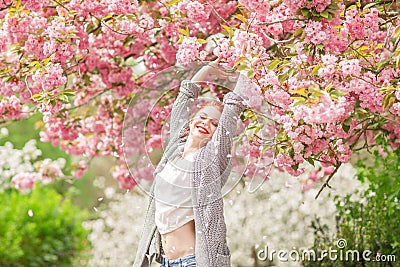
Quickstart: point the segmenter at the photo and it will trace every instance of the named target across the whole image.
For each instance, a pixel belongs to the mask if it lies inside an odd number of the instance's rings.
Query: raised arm
[[[195,99],[197,99],[199,94],[201,90],[201,87],[189,80],[183,80],[181,84],[178,95],[173,105],[170,118],[170,130],[171,136],[178,134],[182,127],[188,120],[190,116],[191,112],[191,108],[193,105]]]
[[[230,92],[225,95],[223,100],[224,106],[223,111],[220,118],[218,126],[212,138],[212,144],[216,147],[217,159],[224,172],[227,168],[231,158],[233,137],[237,129],[237,123],[239,119],[240,114],[247,106],[248,98],[245,94],[243,88],[248,81],[246,77],[241,74],[233,92]],[[225,182],[223,180],[222,186]]]

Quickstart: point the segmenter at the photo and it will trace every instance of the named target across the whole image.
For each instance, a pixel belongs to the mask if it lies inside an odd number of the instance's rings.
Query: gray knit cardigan
[[[223,99],[224,106],[217,129],[210,141],[196,153],[194,160],[194,169],[190,176],[192,192],[192,200],[194,212],[196,237],[195,255],[197,267],[230,267],[230,251],[227,245],[226,236],[226,228],[223,209],[223,201],[221,191],[231,171],[231,161],[232,139],[236,131],[239,114],[244,110],[245,106],[241,97],[233,92],[228,92]],[[191,112],[191,108],[201,89],[200,86],[185,79],[181,84],[180,91],[173,106],[170,121],[170,139],[162,157],[154,172],[154,178],[161,171],[169,159],[173,159],[177,154],[182,152],[181,146],[187,139],[181,135],[187,125]],[[163,252],[160,234],[155,223],[154,181],[150,191],[150,197],[142,233],[133,267],[149,267],[154,258],[157,262],[162,263],[162,256]]]

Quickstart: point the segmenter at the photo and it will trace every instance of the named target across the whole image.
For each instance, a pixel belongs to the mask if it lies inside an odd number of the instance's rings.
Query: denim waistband
[[[181,267],[186,266],[190,264],[194,264],[196,263],[195,254],[191,254],[191,255],[184,256],[176,259],[170,260],[164,257],[163,264],[163,266],[170,267]]]

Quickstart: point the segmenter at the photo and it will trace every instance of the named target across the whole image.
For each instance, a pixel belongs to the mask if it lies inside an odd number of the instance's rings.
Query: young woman
[[[141,267],[150,266],[153,259],[165,266],[178,267],[182,266],[191,267],[225,267],[230,266],[230,251],[227,245],[226,236],[226,228],[223,211],[223,201],[221,191],[231,171],[231,165],[230,156],[232,148],[232,139],[236,131],[238,117],[245,107],[243,100],[247,99],[242,92],[238,82],[233,92],[227,93],[224,97],[222,105],[215,101],[200,108],[196,113],[191,116],[190,108],[202,89],[195,82],[205,81],[207,75],[216,75],[220,77],[226,77],[225,73],[218,69],[218,59],[199,70],[191,80],[186,80],[181,83],[180,91],[173,106],[170,121],[170,139],[162,157],[154,173],[155,178],[151,190],[151,195],[144,227],[133,267]]]

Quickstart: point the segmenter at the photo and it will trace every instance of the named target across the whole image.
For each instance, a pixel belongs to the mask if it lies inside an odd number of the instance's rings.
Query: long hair
[[[184,138],[186,142],[186,140],[189,134],[190,130],[190,124],[195,116],[197,115],[200,110],[206,107],[210,106],[215,107],[222,113],[223,109],[223,104],[222,102],[215,100],[213,100],[209,102],[200,106],[195,113],[194,113],[190,116],[189,120],[184,128],[181,132],[179,136],[180,138]]]

